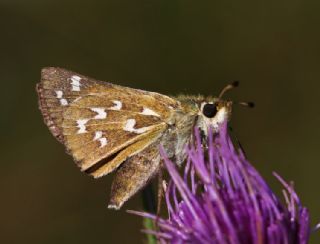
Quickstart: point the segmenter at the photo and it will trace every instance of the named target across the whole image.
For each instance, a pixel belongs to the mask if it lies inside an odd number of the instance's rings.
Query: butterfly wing
[[[117,168],[127,158],[140,152],[160,137],[163,131],[167,129],[167,124],[173,110],[179,106],[177,101],[169,97],[159,94],[115,85],[110,83],[99,81],[59,68],[44,68],[42,72],[41,82],[37,86],[39,97],[39,105],[47,125],[54,136],[66,146],[67,150],[73,157],[82,170],[96,177],[107,174]]]

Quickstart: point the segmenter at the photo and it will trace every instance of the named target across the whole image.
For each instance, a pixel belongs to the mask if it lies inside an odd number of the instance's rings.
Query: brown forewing
[[[40,108],[42,112],[46,123],[55,137],[67,147],[69,153],[75,158],[82,170],[86,170],[97,177],[110,172],[128,157],[142,150],[156,139],[166,127],[166,122],[170,116],[171,110],[180,106],[175,100],[161,94],[128,88],[111,84],[106,82],[99,81],[59,68],[44,68],[42,72],[41,82],[37,86]],[[145,127],[148,128],[144,133],[137,133],[124,130],[125,125],[129,119],[134,119],[136,123],[133,128],[137,129]],[[97,108],[106,113],[106,117],[94,118],[100,114],[92,109]],[[75,85],[71,78],[75,76],[80,77],[78,88],[74,89]],[[121,102],[121,109],[115,110],[115,101]],[[78,121],[82,121],[82,131],[85,130],[85,133],[79,133],[80,127]],[[147,114],[141,114],[146,108],[149,109]],[[98,131],[100,138],[94,140]],[[102,137],[106,139],[106,144],[101,141]],[[155,114],[150,114],[151,109]],[[82,120],[88,120],[85,124]],[[106,162],[101,163],[102,158]]]

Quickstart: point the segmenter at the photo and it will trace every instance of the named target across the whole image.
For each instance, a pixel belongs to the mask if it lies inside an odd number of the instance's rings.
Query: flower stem
[[[154,191],[152,187],[152,184],[148,184],[143,190],[142,193],[142,197],[143,207],[145,211],[151,213],[155,214],[156,212],[156,205]],[[144,217],[143,222],[144,229],[149,230],[155,230],[154,221],[149,218],[145,218]],[[156,238],[155,236],[151,234],[147,234],[147,243],[150,244],[156,244],[157,242]]]

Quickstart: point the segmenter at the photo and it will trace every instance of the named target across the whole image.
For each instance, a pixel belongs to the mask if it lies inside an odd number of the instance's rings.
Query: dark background
[[[64,148],[53,138],[44,124],[38,108],[35,84],[39,81],[41,68],[47,66],[60,66],[102,80],[116,81],[122,85],[174,95],[179,93],[202,94],[216,94],[230,81],[239,79],[242,83],[239,89],[228,94],[233,100],[252,100],[258,105],[252,110],[235,106],[232,123],[251,161],[275,190],[279,193],[280,186],[271,174],[274,170],[288,180],[294,180],[296,189],[304,204],[310,209],[313,225],[320,220],[319,172],[320,168],[319,152],[320,112],[319,105],[320,73],[320,2],[316,0],[305,0],[197,1],[183,0],[109,1],[0,0],[0,24],[1,140],[0,207],[1,211],[0,232],[0,243],[141,243],[144,235],[140,234],[141,218],[125,213],[124,209],[140,209],[140,195],[136,196],[119,212],[107,210],[107,202],[112,175],[96,181],[78,171],[70,156],[64,154]],[[313,235],[311,243],[320,243],[319,233]]]

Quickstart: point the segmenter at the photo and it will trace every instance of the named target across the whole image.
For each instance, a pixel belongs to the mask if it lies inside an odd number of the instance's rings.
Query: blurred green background
[[[117,81],[117,84],[174,95],[179,93],[202,94],[217,94],[224,85],[233,80],[241,80],[241,87],[229,93],[227,97],[237,100],[252,100],[258,105],[252,110],[239,107],[234,108],[232,124],[250,159],[275,190],[279,192],[279,185],[271,174],[274,170],[288,180],[294,180],[296,189],[305,205],[309,207],[314,225],[320,220],[319,172],[320,168],[319,150],[320,122],[319,96],[320,84],[320,2],[316,0],[200,1],[181,0],[141,1],[107,0],[103,1],[11,0],[0,0],[0,37],[1,127],[1,165],[0,184],[1,200],[0,243],[141,243],[144,236],[140,233],[141,219],[126,213],[124,209],[141,209],[140,196],[135,197],[125,205],[121,211],[111,211],[106,208],[112,175],[96,181],[81,173],[59,143],[52,136],[42,121],[42,117],[38,109],[35,84],[39,81],[41,68],[47,66],[60,66],[100,80]],[[319,233],[313,235],[311,243],[320,243]]]

